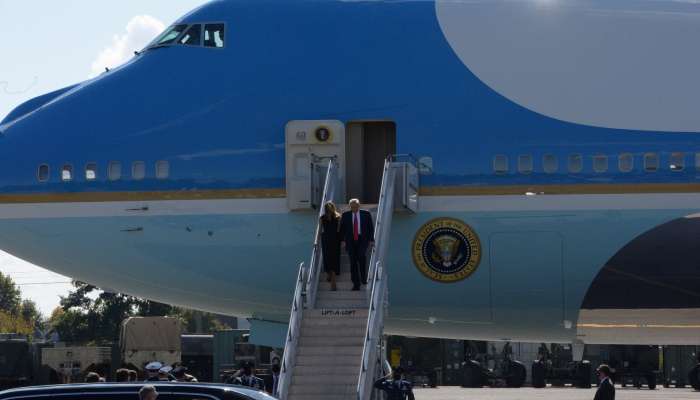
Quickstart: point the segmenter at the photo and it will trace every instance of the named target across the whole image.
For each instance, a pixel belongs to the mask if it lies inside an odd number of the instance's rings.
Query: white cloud
[[[111,68],[117,67],[132,57],[134,51],[140,50],[165,29],[164,23],[153,17],[148,15],[140,15],[132,18],[126,26],[126,33],[114,35],[111,45],[102,50],[92,64],[90,77],[96,76],[103,72],[106,67]]]

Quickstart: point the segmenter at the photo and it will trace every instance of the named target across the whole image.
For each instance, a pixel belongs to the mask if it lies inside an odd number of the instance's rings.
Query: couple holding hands
[[[358,199],[350,199],[349,204],[350,210],[340,214],[333,202],[327,202],[324,206],[324,213],[320,220],[322,243],[322,249],[324,269],[327,275],[327,281],[331,283],[331,290],[337,291],[336,276],[340,275],[340,258],[341,244],[344,245],[350,259],[350,269],[354,292],[360,289],[361,285],[367,285],[367,269],[366,256],[368,248],[374,244],[374,225],[370,212],[360,208],[360,203]]]

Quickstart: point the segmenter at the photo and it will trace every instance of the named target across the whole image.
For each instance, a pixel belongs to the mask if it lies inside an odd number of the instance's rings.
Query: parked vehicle
[[[120,334],[120,341],[121,363],[143,372],[144,365],[152,361],[158,361],[168,365],[181,362],[181,338],[182,328],[180,319],[167,317],[133,317],[125,319],[122,323]]]
[[[31,382],[32,376],[30,346],[26,338],[21,336],[15,337],[0,338],[0,389],[27,385]]]
[[[111,383],[89,384],[71,384],[52,386],[37,386],[14,389],[0,392],[0,400],[7,400],[46,399],[59,398],[63,400],[138,400],[138,390],[148,383]],[[262,392],[238,386],[217,384],[177,383],[159,382],[154,382],[153,385],[159,393],[158,400],[200,400],[204,399],[211,400],[273,400],[274,398]]]

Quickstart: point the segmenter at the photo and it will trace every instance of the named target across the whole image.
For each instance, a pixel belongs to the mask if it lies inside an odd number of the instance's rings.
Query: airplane
[[[414,154],[420,173],[419,203],[415,211],[394,215],[387,258],[389,305],[385,328],[387,334],[463,339],[596,344],[700,344],[700,256],[696,243],[700,230],[700,115],[696,108],[700,91],[700,53],[694,50],[700,36],[700,3],[670,1],[537,0],[480,2],[455,0],[378,1],[274,1],[214,0],[182,17],[127,63],[86,81],[34,98],[16,108],[0,122],[0,249],[61,274],[102,287],[171,304],[248,318],[269,331],[286,329],[298,263],[309,259],[318,215],[309,200],[310,164],[329,156],[339,164],[340,200],[356,197],[367,204],[377,204],[384,160],[393,154]]]

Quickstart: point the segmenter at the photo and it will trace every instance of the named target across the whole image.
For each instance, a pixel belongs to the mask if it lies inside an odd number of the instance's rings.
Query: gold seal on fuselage
[[[459,220],[452,218],[438,218],[427,222],[419,229],[414,239],[412,247],[413,261],[419,271],[427,277],[438,282],[448,283],[460,281],[468,277],[475,272],[478,267],[481,256],[481,245],[478,237],[470,226]]]
[[[314,131],[314,136],[317,142],[322,143],[327,143],[332,141],[333,134],[329,127],[325,126],[320,126]]]

